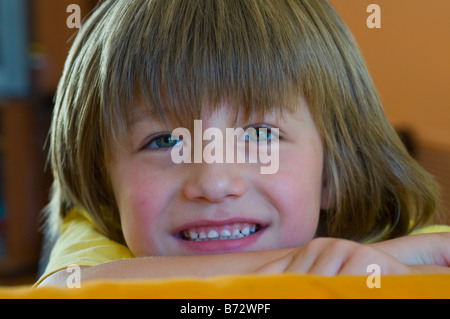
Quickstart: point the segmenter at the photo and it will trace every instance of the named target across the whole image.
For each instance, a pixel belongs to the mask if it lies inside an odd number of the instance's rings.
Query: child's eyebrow
[[[159,116],[157,116],[155,112],[152,110],[139,107],[136,107],[135,109],[130,116],[128,127],[128,131],[131,133],[143,124],[148,125],[154,126],[158,126],[162,125],[162,121],[161,121]]]
[[[150,111],[145,111],[138,107],[132,112],[132,114],[130,118],[130,126],[131,128],[137,124],[138,123],[142,121],[151,114]]]
[[[160,116],[158,116],[156,111],[152,109],[143,107],[135,107],[130,117],[130,122],[129,122],[131,130],[136,124],[137,124],[143,121],[149,121],[158,123],[162,123]]]
[[[129,118],[129,130],[133,131],[136,126],[142,122],[146,122],[151,125],[157,127],[164,127],[171,124],[175,124],[175,123],[166,118],[161,117],[155,109],[141,105],[137,105],[133,110]],[[244,122],[248,122],[246,123],[255,122],[253,123],[269,121],[273,125],[279,126],[284,117],[280,113],[275,110],[267,112],[263,115],[251,114],[246,120],[240,119],[236,119],[237,122],[233,123],[230,123],[230,125],[235,126],[239,121],[243,126]],[[176,123],[179,125],[182,123]]]

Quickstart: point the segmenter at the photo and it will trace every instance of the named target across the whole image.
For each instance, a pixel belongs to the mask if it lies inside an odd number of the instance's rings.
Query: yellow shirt
[[[87,212],[75,208],[68,212],[63,222],[60,236],[54,246],[50,255],[48,264],[44,273],[35,285],[39,284],[43,280],[50,275],[73,264],[80,266],[95,266],[104,263],[126,258],[133,258],[134,256],[127,247],[109,239],[99,232]],[[438,225],[429,226],[413,231],[412,234],[443,232],[450,232],[450,226]]]
[[[39,284],[43,280],[50,275],[73,264],[80,266],[93,266],[120,259],[129,258],[134,257],[130,250],[125,246],[109,239],[98,231],[91,218],[86,211],[74,208],[68,212],[62,223],[61,234],[52,249],[46,269],[41,277],[35,285]]]

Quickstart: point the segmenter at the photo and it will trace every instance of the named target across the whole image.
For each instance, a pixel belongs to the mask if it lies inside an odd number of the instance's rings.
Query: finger
[[[384,251],[399,260],[403,263],[409,265],[418,265],[423,264],[436,265],[450,267],[450,233],[435,233],[433,234],[422,234],[406,236],[382,242],[371,244],[371,246]]]
[[[345,264],[352,254],[352,251],[357,245],[348,241],[339,240],[337,241],[332,241],[318,254],[308,270],[309,274],[325,276],[333,276],[339,274],[342,268]],[[356,271],[358,272],[353,273],[354,275],[359,274],[364,272],[361,270]]]
[[[368,270],[370,272],[371,267],[374,265],[379,266],[381,274],[385,275],[388,274],[392,275],[397,274],[410,274],[411,270],[404,264],[392,256],[378,249],[366,245],[362,245],[353,250],[353,251],[348,259],[343,264],[338,274],[341,275],[360,275],[367,274]]]
[[[346,240],[331,240],[321,243],[323,247],[315,247],[319,251],[314,258],[314,262],[310,264],[309,268],[306,273],[326,276],[343,275],[363,275],[367,274],[367,270],[369,265],[375,264],[379,265],[383,274],[406,274],[411,272],[408,267],[390,255],[381,250],[377,249],[373,247]],[[307,265],[303,259],[303,265]]]
[[[318,275],[331,276],[337,274],[342,265],[343,261],[347,258],[350,250],[349,246],[355,244],[346,240],[330,238],[316,238],[301,249],[297,250],[290,263],[286,268],[286,272],[292,272],[314,274]]]
[[[284,273],[288,267],[292,262],[293,257],[294,258],[292,254],[287,254],[283,256],[275,259],[263,265],[257,269],[256,269],[255,273],[262,274],[273,274]]]

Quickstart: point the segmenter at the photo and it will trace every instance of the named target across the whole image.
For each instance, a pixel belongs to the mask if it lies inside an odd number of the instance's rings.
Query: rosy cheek
[[[272,204],[277,208],[279,220],[279,238],[282,247],[297,247],[305,244],[313,238],[316,231],[320,212],[320,201],[321,179],[320,169],[311,165],[309,166],[305,165],[305,169],[286,165],[283,169],[279,171],[278,175],[271,180],[267,180],[269,186],[271,184],[271,191],[266,192],[271,195]]]
[[[294,247],[301,246],[309,242],[313,237],[315,233],[319,214],[319,210],[317,206],[310,202],[311,197],[306,196],[299,196],[289,205],[284,206],[281,218],[281,239],[283,242],[285,247]]]
[[[163,196],[154,183],[137,183],[129,187],[122,212],[122,222],[125,239],[128,246],[135,255],[144,255],[155,254],[158,249],[158,243],[157,238],[160,237],[157,232],[162,230],[158,227],[162,203]]]

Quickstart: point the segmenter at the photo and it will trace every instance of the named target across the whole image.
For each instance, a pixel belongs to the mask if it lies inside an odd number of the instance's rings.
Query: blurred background
[[[40,213],[48,200],[51,176],[46,164],[47,148],[45,143],[53,107],[53,98],[69,48],[78,29],[72,27],[75,22],[73,4],[79,5],[81,20],[96,6],[98,0],[0,0],[0,285],[33,284],[38,273],[42,241]],[[450,224],[450,6],[450,0],[330,0],[349,27],[359,44],[379,92],[388,118],[401,135],[413,155],[440,182],[443,192],[443,211],[440,223]],[[366,21],[370,14],[366,8],[372,3],[380,5],[381,28],[368,28]]]

